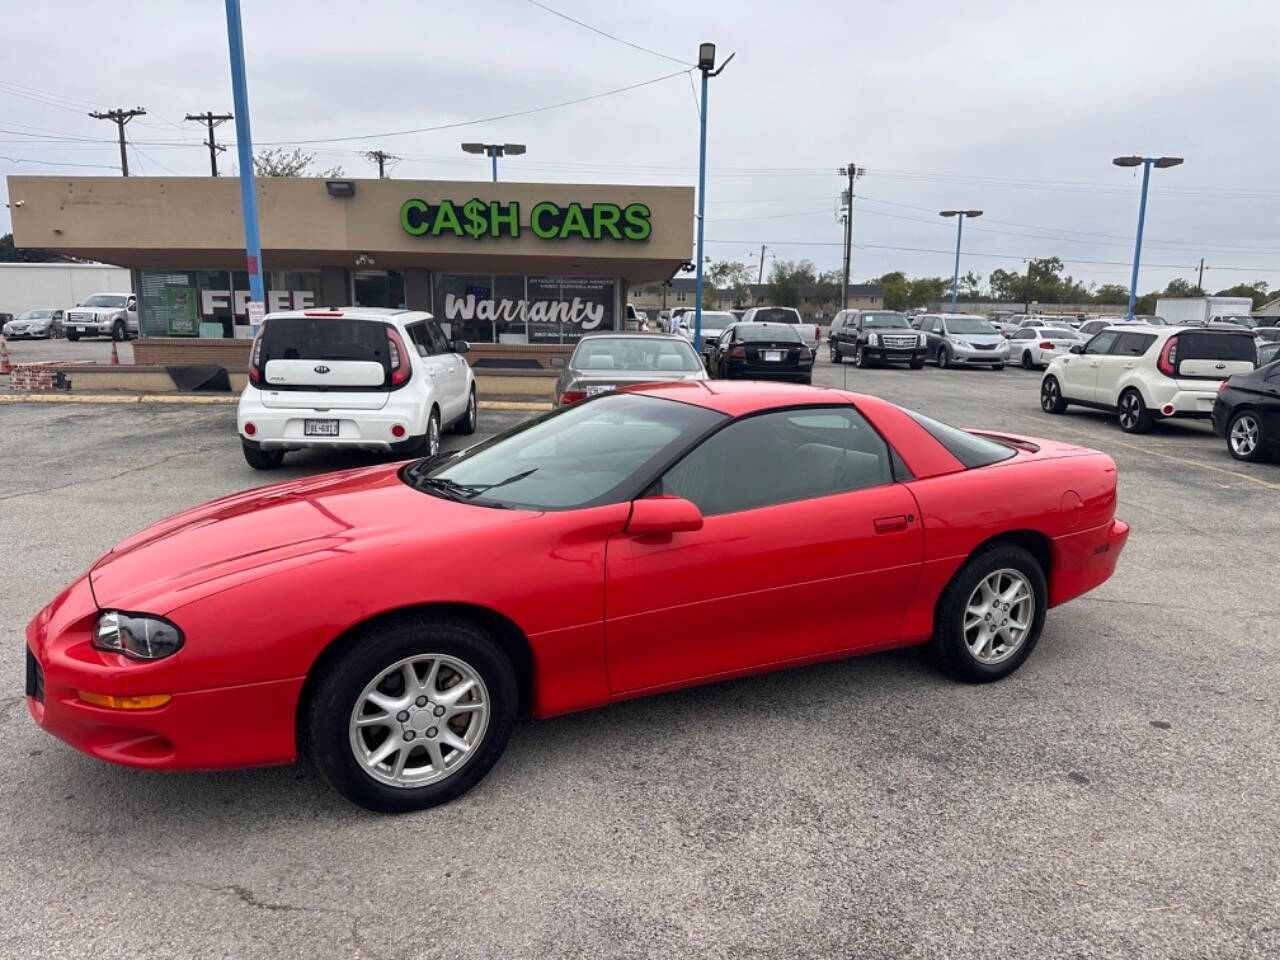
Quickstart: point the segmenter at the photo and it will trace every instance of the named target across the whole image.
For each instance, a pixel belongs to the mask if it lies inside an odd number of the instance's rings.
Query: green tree
[[[1020,272],[1008,271],[998,267],[989,275],[988,283],[993,298],[1004,301],[1009,301],[1021,299],[1024,282],[1024,278]]]
[[[1111,283],[1099,286],[1093,293],[1093,301],[1100,304],[1123,304],[1127,306],[1129,292],[1126,285]]]
[[[1064,265],[1060,258],[1055,257],[1030,260],[1028,268],[1028,279],[1024,278],[1024,288],[1022,292],[1023,299],[1038,301],[1042,303],[1052,303],[1063,302],[1063,286],[1062,273]],[[1029,291],[1024,289],[1029,281]]]
[[[978,299],[981,295],[982,279],[976,272],[970,271],[959,278],[959,291],[961,296],[973,300]]]
[[[0,262],[48,262],[55,259],[55,255],[42,250],[22,248],[15,246],[12,232],[0,236]]]
[[[881,286],[884,305],[887,310],[900,311],[907,309],[910,304],[910,292],[909,283],[903,271],[895,271],[881,276],[873,281]]]
[[[1133,312],[1137,314],[1153,315],[1155,311],[1155,306],[1157,298],[1164,295],[1158,292],[1152,292],[1135,297]]]
[[[810,301],[822,309],[832,308],[841,309],[844,305],[844,299],[842,291],[843,279],[842,271],[834,270],[824,272],[817,278],[809,297]]]
[[[767,302],[774,305],[797,307],[803,302],[805,296],[813,287],[817,280],[813,263],[809,260],[789,261],[778,260],[774,262],[771,268],[765,292]]]
[[[1239,284],[1224,290],[1218,291],[1217,296],[1232,296],[1243,297],[1247,296],[1252,298],[1253,306],[1255,310],[1259,308],[1268,301],[1268,283],[1264,281],[1258,281],[1253,284]]]
[[[1173,278],[1165,289],[1164,295],[1168,297],[1199,297],[1204,295],[1204,291],[1198,286],[1182,278]]]
[[[752,270],[740,261],[718,261],[713,263],[707,271],[707,275],[713,285],[723,291],[728,291],[735,306],[745,305],[749,298],[749,285],[753,276]],[[707,295],[704,288],[704,307],[707,307]]]
[[[296,148],[290,153],[281,148],[269,148],[256,153],[253,160],[255,175],[265,177],[319,177],[323,178],[342,177],[343,169],[339,166],[319,171],[311,171],[311,166],[315,158],[314,153],[304,153],[300,148]]]
[[[913,279],[908,283],[907,308],[913,308],[926,306],[932,302],[941,298],[949,291],[951,283],[947,278],[937,277],[923,277]]]

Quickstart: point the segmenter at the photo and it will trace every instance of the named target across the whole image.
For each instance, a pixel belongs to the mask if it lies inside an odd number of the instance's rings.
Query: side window
[[[717,432],[670,469],[655,488],[655,492],[682,497],[694,502],[705,515],[712,516],[836,494],[893,482],[893,464],[888,446],[853,407],[821,407],[777,411],[740,420]]]
[[[920,329],[923,331],[929,332],[933,331],[934,325],[934,319],[931,317],[925,317],[920,322]]]
[[[1096,355],[1108,353],[1119,335],[1114,331],[1104,331],[1094,336],[1086,346],[1084,352],[1087,355]]]
[[[1138,357],[1145,354],[1156,338],[1154,334],[1131,333],[1122,333],[1119,337],[1115,348],[1113,352],[1118,355]]]
[[[406,327],[406,331],[417,352],[421,356],[428,356],[435,352],[425,322],[419,322]]]
[[[1034,331],[1027,328],[1020,329],[1013,335],[1013,339],[1022,340],[1029,340],[1034,338]]]
[[[433,344],[433,352],[438,353],[446,353],[451,351],[450,345],[437,323],[434,319],[426,321],[424,325],[426,328]]]

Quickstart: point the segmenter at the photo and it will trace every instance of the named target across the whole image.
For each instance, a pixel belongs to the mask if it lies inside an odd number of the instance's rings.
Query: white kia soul
[[[237,427],[246,461],[257,470],[278,468],[286,451],[308,448],[336,449],[352,448],[414,456],[434,456],[439,452],[441,431],[449,426],[462,435],[474,433],[477,421],[475,377],[462,355],[470,348],[465,341],[448,342],[436,320],[428,312],[354,307],[272,313],[267,315],[251,348],[248,383],[237,405]]]

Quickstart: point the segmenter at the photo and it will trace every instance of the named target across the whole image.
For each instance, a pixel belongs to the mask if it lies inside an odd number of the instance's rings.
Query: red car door
[[[667,473],[653,492],[690,499],[704,512],[704,525],[697,531],[659,535],[615,534],[607,544],[605,606],[606,659],[612,692],[620,694],[841,652],[891,645],[898,639],[905,606],[916,584],[923,555],[922,525],[913,495],[893,478],[889,449],[852,406],[779,410],[736,421],[712,436]]]

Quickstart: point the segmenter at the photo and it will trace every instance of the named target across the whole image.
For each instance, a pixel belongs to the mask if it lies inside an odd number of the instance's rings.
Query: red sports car
[[[35,722],[79,749],[113,763],[164,769],[220,768],[291,762],[305,749],[336,788],[356,803],[384,812],[421,809],[461,795],[493,767],[523,709],[541,717],[728,677],[925,642],[945,671],[967,681],[994,681],[1018,669],[1039,639],[1047,610],[1104,582],[1114,570],[1129,528],[1115,517],[1116,467],[1102,453],[1053,441],[959,430],[873,397],[801,386],[714,381],[627,389],[564,408],[450,457],[322,475],[236,494],[163,520],[115,547],[43,610],[27,628],[27,702]]]

